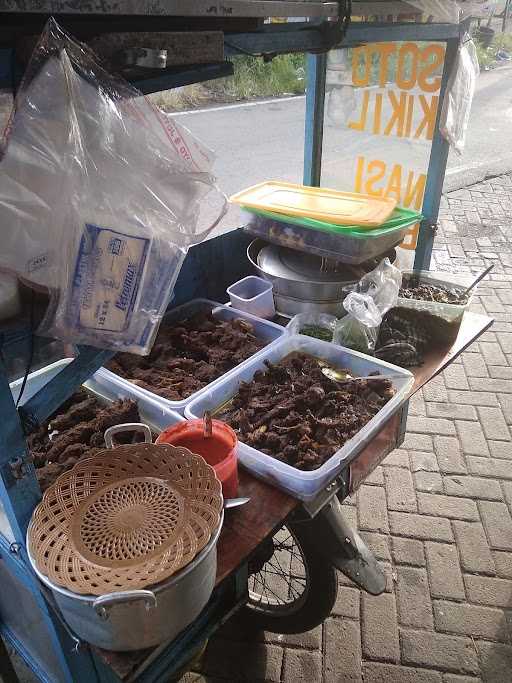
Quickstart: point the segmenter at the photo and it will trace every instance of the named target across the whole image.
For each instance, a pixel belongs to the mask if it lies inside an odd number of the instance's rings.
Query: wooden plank
[[[217,546],[217,572],[216,583],[217,587],[248,558],[265,538],[274,533],[293,510],[300,505],[300,502],[266,483],[255,478],[244,470],[240,468],[238,496],[249,496],[252,500],[244,506],[225,512],[224,524]],[[154,648],[147,650],[132,652],[110,652],[94,648],[95,652],[104,664],[111,668],[120,680],[125,680],[137,669],[142,668],[147,659],[153,659]]]
[[[417,19],[422,16],[422,11],[410,4],[401,0],[389,1],[385,1],[361,2],[356,0],[353,4],[353,15],[365,17],[372,16],[397,16],[408,15],[413,16]]]
[[[412,369],[415,379],[415,383],[411,396],[415,393],[433,378],[439,374],[459,356],[465,350],[492,326],[493,319],[482,315],[470,312],[464,314],[463,320],[456,340],[453,345],[449,348],[438,346],[433,348],[425,355],[422,367]]]
[[[238,495],[251,497],[251,501],[242,507],[226,511],[223,529],[218,544],[217,585],[240,566],[254,551],[262,541],[278,529],[293,510],[300,505],[299,501],[268,484],[255,478],[245,470],[239,469],[240,482]]]
[[[432,348],[425,356],[422,367],[412,369],[415,380],[411,396],[449,365],[482,334],[492,325],[493,319],[478,314],[465,313],[457,338],[451,347],[442,347]],[[350,465],[350,493],[354,492],[373,471],[399,443],[402,429],[401,418],[401,413],[398,413],[388,422],[384,428]]]
[[[349,489],[351,494],[357,490],[365,480],[386,457],[396,448],[400,434],[401,418],[401,413],[397,413],[388,421],[383,429],[376,435],[372,441],[354,460],[350,465],[350,472]]]
[[[92,0],[86,3],[78,3],[74,0],[0,0],[0,12],[20,13],[69,14],[99,15],[180,16],[231,17],[267,17],[271,16],[288,17],[336,17],[338,13],[338,3],[330,1],[310,0],[154,0],[149,3],[142,0]]]
[[[136,48],[148,48],[154,50],[166,50],[166,66],[198,64],[205,64],[224,61],[224,37],[222,31],[182,32],[145,32],[117,32],[104,34],[91,40],[89,45],[99,56],[110,61],[116,61],[116,54],[121,50]]]

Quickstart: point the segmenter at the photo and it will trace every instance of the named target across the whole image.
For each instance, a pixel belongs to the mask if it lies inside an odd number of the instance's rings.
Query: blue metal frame
[[[41,595],[35,578],[28,566],[24,548],[26,527],[40,495],[32,465],[28,462],[23,429],[45,419],[89,376],[111,356],[109,352],[83,347],[77,359],[41,391],[30,399],[19,415],[14,406],[2,363],[0,360],[0,412],[3,422],[0,432],[0,498],[18,544],[13,547],[0,535],[0,558],[35,599],[65,675],[65,682],[113,683],[119,679],[95,655],[87,651],[78,655],[70,652],[70,641]],[[248,267],[242,255],[248,242],[248,238],[239,231],[198,246],[190,251],[178,280],[174,305],[207,292],[213,298],[220,298],[235,274],[242,276],[248,272]],[[246,578],[243,566],[240,574],[230,577],[239,589],[224,594],[221,603],[213,601],[202,617],[174,643],[168,647],[142,672],[138,680],[145,683],[154,683],[169,675],[169,668],[180,665],[193,643],[212,632],[243,599],[240,590]],[[325,49],[325,35],[317,24],[267,26],[257,32],[246,34],[231,34],[226,37],[227,52],[231,54],[250,53],[276,54],[282,52]],[[442,41],[448,43],[443,82],[443,94],[456,57],[461,28],[457,26],[433,24],[351,24],[342,45],[347,47],[365,42],[378,42],[396,40]],[[304,165],[304,181],[308,184],[320,184],[326,67],[327,55],[323,53],[309,56]],[[424,208],[429,223],[436,222],[447,155],[447,145],[437,132],[433,143]],[[2,632],[29,664],[42,681],[46,680],[39,662],[33,660],[26,647],[5,625],[0,625]],[[19,344],[29,331],[25,320],[16,330],[0,330],[0,346],[6,343]],[[418,249],[419,259],[424,266],[428,261],[432,236],[423,225]],[[14,68],[11,50],[0,50],[0,73],[4,82],[9,82],[8,76]],[[23,461],[27,476],[20,480],[16,479],[11,466],[13,460]],[[229,264],[229,272],[213,273],[207,268],[213,259]],[[163,77],[143,86],[148,89],[169,87],[170,82]],[[203,70],[195,75],[201,79],[207,73]]]
[[[234,69],[231,62],[226,61],[219,63],[200,65],[193,67],[166,70],[160,74],[155,73],[150,77],[138,80],[134,78],[133,83],[143,94],[148,94],[160,91],[189,85],[207,80],[211,80],[226,77],[233,75]]]
[[[467,24],[456,25],[446,24],[404,24],[352,23],[349,27],[340,48],[350,47],[364,43],[389,42],[401,40],[418,41],[445,42],[447,46],[437,114],[436,128],[432,145],[422,212],[425,218],[420,227],[414,267],[428,269],[430,262],[449,150],[449,144],[440,133],[439,124],[446,89],[456,61],[461,38],[467,30]],[[326,54],[308,56],[307,75],[304,170],[304,185],[320,186],[324,112],[325,82],[326,76]]]
[[[307,55],[307,77],[304,157],[304,169],[303,176],[305,185],[319,186],[321,178],[321,165],[324,121],[327,53],[316,55]]]
[[[49,638],[64,674],[66,683],[73,683],[74,679],[69,668],[66,656],[65,642],[57,630],[55,622],[51,615],[47,604],[37,586],[37,581],[27,562],[25,549],[21,546],[9,544],[0,534],[0,553],[1,561],[7,565],[11,574],[30,592],[37,604],[46,627]],[[6,637],[21,655],[28,666],[44,681],[51,683],[55,682],[41,676],[42,669],[39,663],[32,658],[27,649],[9,629],[5,624],[1,624],[2,635]]]
[[[439,97],[439,103],[435,131],[432,144],[422,211],[424,218],[421,224],[416,248],[414,268],[429,270],[438,217],[450,146],[448,142],[441,133],[439,127],[443,104],[449,80],[456,62],[460,43],[460,39],[450,39],[447,43],[443,75]]]

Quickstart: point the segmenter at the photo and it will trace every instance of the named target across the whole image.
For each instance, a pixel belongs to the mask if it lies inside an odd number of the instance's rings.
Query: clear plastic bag
[[[373,300],[378,310],[382,316],[395,305],[398,298],[399,291],[402,283],[402,274],[400,270],[391,264],[389,258],[384,258],[374,270],[363,276],[356,286],[355,292],[370,296]]]
[[[471,109],[476,87],[476,82],[480,72],[476,48],[473,40],[467,38],[465,42],[460,46],[457,61],[449,82],[441,113],[440,128],[442,134],[459,154],[463,152],[465,144]]]
[[[0,168],[0,221],[3,237],[0,268],[12,271],[32,287],[48,289],[51,303],[37,332],[67,341],[143,354],[149,353],[189,245],[202,241],[226,211],[226,198],[217,188],[210,169],[214,156],[187,131],[161,112],[128,83],[104,70],[93,53],[85,46],[70,38],[52,18],[47,24],[29,64],[6,131]],[[214,224],[203,225],[202,213],[207,202],[218,217]]]
[[[347,311],[348,315],[341,319],[336,326],[333,339],[334,343],[354,350],[373,355],[377,340],[379,327],[382,321],[382,317],[371,296],[351,292],[345,299],[344,306]]]
[[[343,303],[348,315],[340,320],[336,326],[333,339],[334,343],[354,350],[374,355],[380,325],[386,312],[396,305],[402,280],[401,272],[391,264],[388,257],[381,262],[377,268],[364,276],[355,287],[355,291],[349,293]]]
[[[332,341],[335,329],[338,319],[334,316],[327,314],[312,311],[298,314],[292,318],[286,329],[291,334],[302,334],[316,338],[325,341]]]

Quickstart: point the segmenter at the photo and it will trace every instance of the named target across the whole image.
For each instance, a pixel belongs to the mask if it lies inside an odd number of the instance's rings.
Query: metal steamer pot
[[[188,566],[165,581],[147,590],[129,591],[96,596],[79,595],[54,584],[37,569],[28,549],[27,538],[27,552],[32,568],[42,583],[50,589],[53,600],[63,619],[76,637],[100,648],[113,651],[124,651],[137,650],[153,647],[167,640],[171,640],[196,619],[209,600],[215,584],[217,561],[216,545],[222,527],[223,515],[220,526],[208,544]]]
[[[344,299],[364,274],[372,270],[380,259],[368,263],[356,265],[344,264],[304,252],[272,244],[260,239],[254,239],[247,248],[247,258],[260,277],[272,283],[276,309],[281,315],[292,317],[299,313],[309,312],[326,313],[341,317],[347,314],[342,304]],[[389,256],[394,260],[395,256],[394,251],[381,256]]]
[[[113,651],[124,651],[139,650],[155,646],[165,641],[171,640],[197,618],[210,599],[215,583],[217,567],[217,542],[222,528],[224,513],[222,512],[218,528],[208,543],[192,562],[168,579],[148,589],[113,593],[100,596],[77,594],[55,584],[39,571],[30,552],[28,533],[26,538],[28,559],[33,570],[45,587],[41,590],[56,611],[57,615],[72,632],[70,637],[85,641],[100,648]],[[136,425],[140,430],[144,425]],[[151,439],[151,431],[147,428]]]

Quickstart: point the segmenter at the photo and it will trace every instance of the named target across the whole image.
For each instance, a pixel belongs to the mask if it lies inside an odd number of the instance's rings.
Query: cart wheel
[[[265,544],[249,564],[249,579],[248,583],[249,599],[245,609],[245,615],[250,625],[257,628],[277,633],[300,633],[308,631],[322,623],[330,614],[335,603],[337,594],[337,574],[335,568],[321,557],[302,532],[302,525],[290,523],[281,528],[277,534]]]

